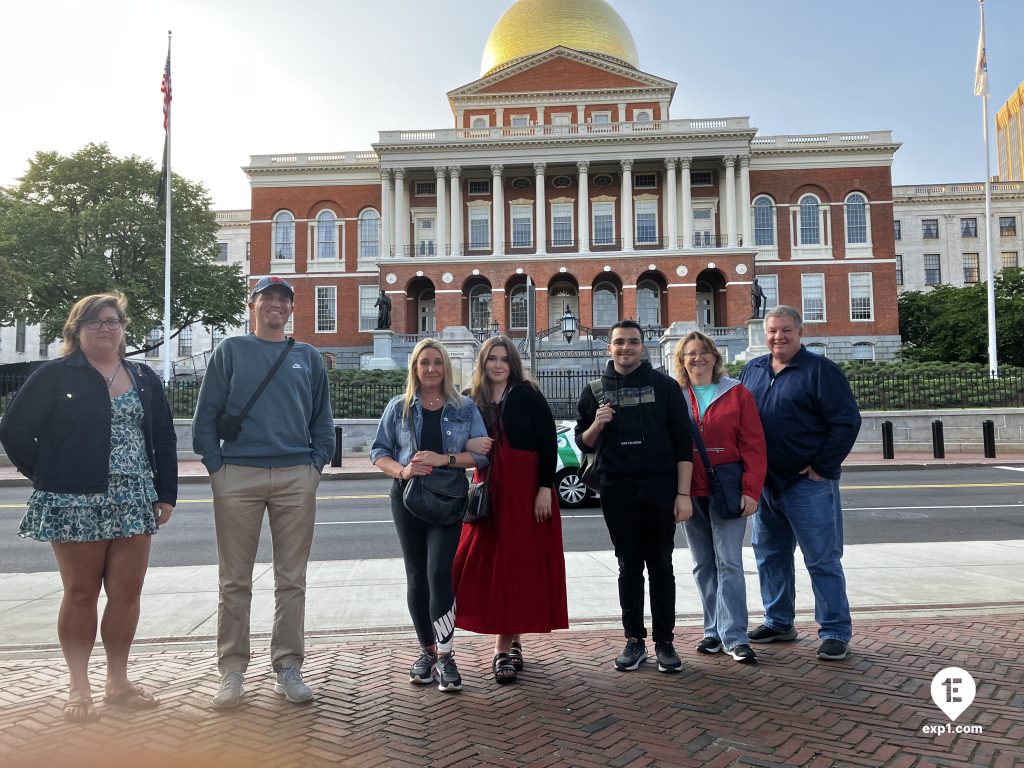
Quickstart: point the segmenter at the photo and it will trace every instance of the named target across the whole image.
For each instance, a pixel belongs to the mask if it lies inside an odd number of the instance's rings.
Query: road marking
[[[386,520],[367,520],[345,521],[320,521],[315,523],[315,525],[353,525],[376,524],[394,524],[391,518]],[[562,520],[602,518],[603,516],[599,514],[588,514],[586,515],[563,515]]]
[[[840,491],[855,490],[879,490],[902,489],[933,489],[956,488],[995,488],[1024,487],[1024,482],[998,482],[996,483],[959,483],[937,484],[903,484],[881,485],[841,485]]]
[[[1024,467],[1020,466],[998,466],[995,468],[1013,471],[1024,472]]]
[[[988,509],[1011,508],[1024,508],[1024,504],[997,504],[993,505],[935,505],[913,506],[883,507],[844,507],[843,512],[858,511],[886,511],[913,510],[970,509]]]

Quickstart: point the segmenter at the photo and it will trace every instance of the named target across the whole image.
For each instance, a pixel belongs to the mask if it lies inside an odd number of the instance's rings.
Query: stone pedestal
[[[469,387],[480,344],[470,330],[464,326],[453,326],[443,329],[438,338],[444,345],[452,362],[454,383],[457,391]]]
[[[748,347],[734,358],[738,361],[746,361],[769,353],[766,344],[764,329],[764,319],[752,318],[746,322],[748,337]]]
[[[377,329],[372,331],[373,337],[373,356],[366,367],[371,370],[390,370],[398,367],[392,357],[392,344],[395,333],[389,329]]]

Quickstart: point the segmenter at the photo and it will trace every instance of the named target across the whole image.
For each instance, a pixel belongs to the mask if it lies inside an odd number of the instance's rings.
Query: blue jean
[[[745,582],[742,561],[742,544],[746,528],[747,518],[725,519],[709,512],[708,497],[693,497],[693,516],[683,524],[683,528],[694,563],[693,574],[701,597],[704,619],[704,636],[719,639],[727,650],[749,642],[747,632],[748,617]]]
[[[815,619],[819,626],[819,638],[850,642],[852,625],[841,558],[843,553],[843,521],[838,480],[815,481],[803,476],[782,491],[766,486],[762,493],[758,512],[753,523],[752,540],[759,576],[766,625],[779,632],[792,628],[795,618],[795,548],[799,543],[810,578],[815,599]]]

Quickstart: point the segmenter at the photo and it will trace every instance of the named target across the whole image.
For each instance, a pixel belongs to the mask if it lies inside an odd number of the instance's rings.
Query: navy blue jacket
[[[19,471],[31,480],[35,489],[58,493],[102,493],[108,491],[112,416],[108,389],[102,375],[91,366],[81,351],[41,365],[19,389],[0,422],[0,439],[8,457]],[[175,505],[177,491],[177,454],[173,418],[159,378],[147,365],[124,360],[124,367],[131,377],[144,410],[142,429],[159,501]]]
[[[858,407],[846,376],[837,365],[823,356],[814,354],[802,348],[779,374],[773,372],[770,354],[751,360],[743,369],[739,379],[753,395],[758,407],[766,439],[768,464],[767,484],[781,489],[795,480],[801,470],[808,466],[825,478],[836,479],[840,477],[841,465],[852,449],[859,431],[861,419]]]

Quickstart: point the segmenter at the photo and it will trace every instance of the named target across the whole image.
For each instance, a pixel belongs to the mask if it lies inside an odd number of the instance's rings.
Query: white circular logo
[[[449,272],[445,272],[442,276],[442,281],[447,284],[450,284],[454,279],[453,274]]]
[[[688,273],[688,268],[685,266],[678,266],[675,271],[678,277],[685,277]]]
[[[738,264],[735,270],[737,274],[742,275],[746,274],[748,270],[747,266],[744,264]]]
[[[398,278],[394,273],[390,273],[386,275],[385,279],[387,283],[392,285],[396,283]]]

